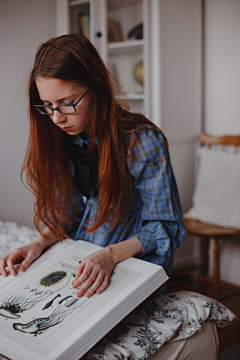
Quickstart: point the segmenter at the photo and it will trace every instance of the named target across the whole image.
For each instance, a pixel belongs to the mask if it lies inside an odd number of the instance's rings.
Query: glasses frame
[[[78,100],[74,103],[61,104],[55,107],[51,107],[50,105],[33,105],[33,108],[37,108],[36,109],[40,114],[50,116],[48,115],[53,115],[55,110],[56,110],[61,114],[66,115],[70,115],[76,113],[76,107],[78,104],[86,94],[88,92],[89,88],[88,88],[80,98],[79,100]],[[70,113],[64,113],[59,110],[59,107],[65,107],[68,106],[72,106],[74,108],[74,112]],[[49,113],[45,113],[40,111],[41,108],[47,108],[51,110],[53,112]]]

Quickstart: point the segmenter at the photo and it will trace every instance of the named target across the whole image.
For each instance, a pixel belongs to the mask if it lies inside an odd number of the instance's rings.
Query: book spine
[[[108,41],[109,43],[114,42],[118,42],[123,40],[123,38],[121,28],[119,21],[113,20],[115,19],[108,18]]]
[[[79,13],[78,16],[78,24],[79,32],[82,36],[83,35],[89,39],[90,37],[90,15],[88,13],[84,14],[83,13]]]

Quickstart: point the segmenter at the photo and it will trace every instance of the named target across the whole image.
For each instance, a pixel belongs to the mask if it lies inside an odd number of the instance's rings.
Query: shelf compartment
[[[122,100],[128,100],[141,101],[145,99],[145,97],[144,93],[127,93],[125,94],[119,95],[118,98]]]
[[[69,2],[69,6],[85,5],[87,5],[85,6],[89,5],[89,0],[72,0],[72,1],[70,0]]]
[[[144,44],[144,40],[126,40],[128,41],[124,41],[113,43],[109,43],[108,46],[108,52],[109,56],[118,56],[135,54],[139,53],[140,54],[142,53]]]
[[[134,52],[137,49],[135,48],[139,48],[139,50],[141,50],[144,44],[144,40],[124,40],[126,41],[115,42],[109,43],[108,46],[109,51],[114,52],[112,51],[119,50],[126,50],[128,51],[132,49],[132,47]]]
[[[70,17],[69,18],[69,25],[70,33],[81,33],[89,38],[90,38],[90,28],[89,24],[90,18],[90,10],[89,1],[82,1],[76,0],[72,2],[69,2],[70,7],[69,8]],[[80,16],[81,13],[85,18],[84,20],[80,20],[79,16]],[[84,21],[84,24],[81,22]]]
[[[119,8],[125,7],[128,6],[137,5],[141,5],[141,0],[112,0],[108,0],[108,10]]]

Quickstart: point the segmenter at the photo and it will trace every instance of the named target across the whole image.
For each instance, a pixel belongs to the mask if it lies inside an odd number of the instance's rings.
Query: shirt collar
[[[88,145],[89,144],[89,140],[87,139],[87,135],[84,132],[80,133],[81,134],[75,136],[75,138],[73,142],[74,143],[81,146],[82,148],[84,145]]]

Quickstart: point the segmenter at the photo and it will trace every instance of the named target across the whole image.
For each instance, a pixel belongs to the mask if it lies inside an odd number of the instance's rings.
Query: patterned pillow
[[[144,359],[153,354],[163,345],[167,342],[173,342],[179,340],[186,339],[201,331],[204,321],[212,321],[219,327],[223,327],[232,323],[237,318],[231,311],[222,304],[215,300],[194,292],[182,291],[166,295],[161,295],[148,301],[141,305],[107,335],[87,354],[81,359],[86,360],[100,360],[119,359],[123,360]]]

